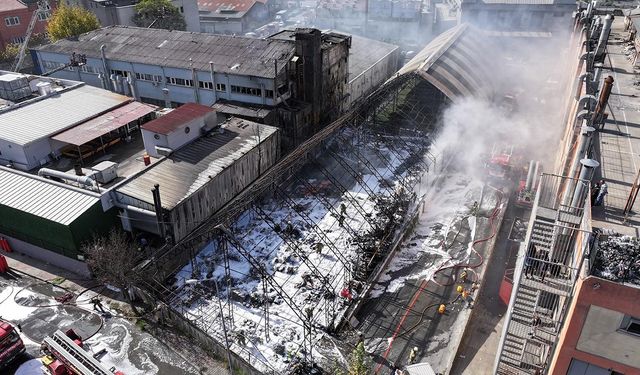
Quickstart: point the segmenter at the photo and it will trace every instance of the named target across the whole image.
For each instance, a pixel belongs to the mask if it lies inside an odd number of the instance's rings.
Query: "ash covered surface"
[[[638,238],[625,235],[610,235],[599,242],[599,247],[592,270],[594,275],[612,281],[640,285],[640,241]]]

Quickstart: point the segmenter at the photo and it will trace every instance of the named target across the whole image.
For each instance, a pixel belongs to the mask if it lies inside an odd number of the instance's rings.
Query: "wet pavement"
[[[117,316],[117,312],[112,310],[110,314],[103,314],[90,310],[91,305],[78,302],[80,306],[59,303],[54,299],[68,293],[64,289],[24,276],[19,276],[12,279],[0,278],[0,316],[22,330],[21,335],[26,347],[26,353],[15,361],[10,367],[0,370],[0,374],[15,374],[30,375],[34,373],[30,368],[37,364],[31,360],[40,357],[40,344],[44,338],[51,335],[57,330],[65,331],[70,328],[83,338],[85,349],[94,354],[106,350],[99,358],[106,369],[116,368],[128,375],[165,374],[224,374],[217,365],[204,359],[200,362],[185,357],[172,348],[171,341],[162,341],[142,330],[129,320]],[[82,296],[81,300],[88,299]]]

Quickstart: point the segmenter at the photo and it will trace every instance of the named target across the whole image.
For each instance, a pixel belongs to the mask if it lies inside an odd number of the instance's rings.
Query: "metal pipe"
[[[594,64],[594,71],[593,80],[591,84],[593,88],[593,92],[594,94],[598,92],[600,88],[600,81],[603,68],[603,64],[601,63],[598,63]]]
[[[526,180],[525,186],[525,190],[530,191],[532,187],[533,179],[534,167],[535,161],[533,160],[531,160],[529,164],[529,167]]]
[[[159,184],[154,184],[154,186],[151,190],[153,198],[156,218],[158,225],[159,233],[162,239],[164,240],[166,236],[164,222],[164,218],[159,189]]]
[[[106,89],[113,91],[113,90],[107,77],[109,77],[109,71],[107,67],[106,56],[105,51],[106,45],[102,44],[100,47],[101,58],[104,71],[104,75],[105,79]]]
[[[537,186],[537,182],[539,174],[540,165],[540,161],[536,161],[535,166],[532,183],[532,187],[533,187]]]
[[[567,187],[564,193],[562,204],[566,205],[568,204],[572,196],[576,183],[573,179],[579,168],[580,168],[580,164],[583,158],[585,158],[585,152],[588,148],[591,141],[591,138],[595,129],[592,127],[586,126],[582,126],[581,131],[581,137],[578,144],[576,153],[571,164],[570,171],[569,169],[568,177],[572,179],[568,182]]]
[[[584,195],[586,189],[588,192],[589,185],[593,176],[595,170],[600,164],[596,161],[592,159],[585,159],[580,160],[582,167],[579,179],[581,180],[577,181],[575,190],[571,204],[572,207],[581,208],[580,204],[584,201],[586,197]]]
[[[601,33],[599,39],[598,44],[596,49],[595,58],[601,61],[601,58],[604,54],[605,48],[609,38],[612,23],[614,19],[613,15],[609,14],[605,17]]]
[[[154,212],[138,207],[130,205],[120,202],[116,200],[113,200],[113,205],[124,210],[131,211],[155,218],[156,214]]]
[[[591,124],[598,126],[602,120],[602,116],[608,103],[608,102],[613,85],[614,80],[612,76],[607,76],[609,77],[605,78],[602,90],[601,90],[599,99],[591,120]]]
[[[213,95],[213,102],[210,104],[213,105],[217,100],[217,96],[218,96],[217,92],[217,88],[215,78],[214,65],[213,61],[209,61],[210,69],[210,73],[212,85]]]
[[[43,177],[47,176],[59,178],[65,180],[72,181],[95,189],[99,189],[97,183],[91,176],[78,176],[55,170],[46,168],[41,168],[38,172],[38,176]]]

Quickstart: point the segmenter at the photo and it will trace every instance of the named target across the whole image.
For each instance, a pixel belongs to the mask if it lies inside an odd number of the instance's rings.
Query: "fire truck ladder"
[[[97,360],[88,352],[79,346],[62,332],[59,330],[54,333],[52,337],[45,337],[44,342],[47,347],[57,359],[64,363],[68,368],[78,375],[113,375],[113,373],[103,367],[101,363]]]

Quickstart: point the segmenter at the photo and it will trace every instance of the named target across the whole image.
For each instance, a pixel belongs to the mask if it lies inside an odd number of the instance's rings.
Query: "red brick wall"
[[[25,36],[27,29],[33,13],[37,8],[35,4],[30,6],[30,8],[24,8],[8,11],[0,12],[0,49],[4,49],[9,44],[13,43],[13,39],[17,37],[21,37]],[[36,20],[35,28],[33,33],[36,34],[44,33],[46,30],[46,26],[47,22]],[[20,18],[20,24],[15,26],[7,26],[5,22],[5,17],[11,17],[16,16]],[[56,5],[54,1],[48,1],[52,9],[49,13],[52,13]]]
[[[639,374],[639,370],[599,356],[577,350],[576,347],[590,306],[594,305],[620,312],[624,314],[640,318],[640,288],[627,286],[591,276],[578,281],[575,299],[570,309],[568,319],[560,336],[558,349],[550,367],[549,375],[566,375],[572,358],[626,374]],[[600,284],[600,288],[594,289],[596,283]]]

